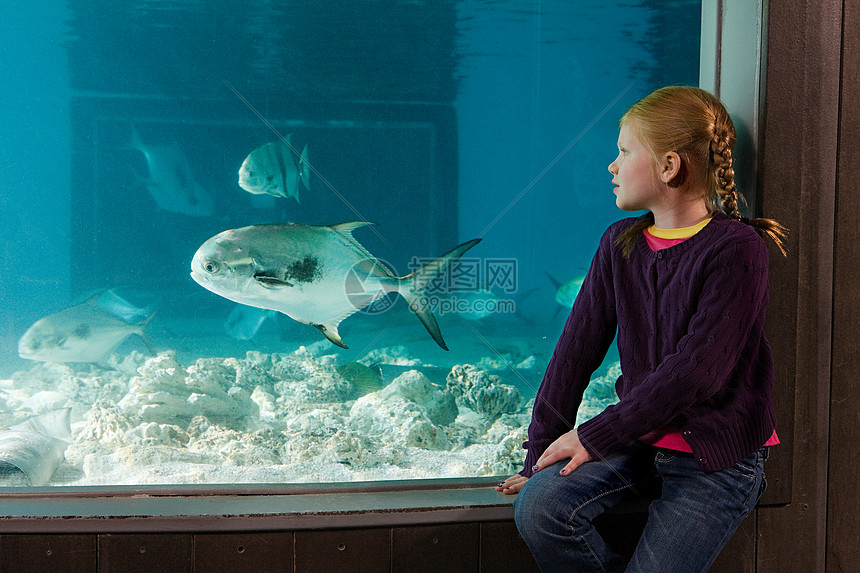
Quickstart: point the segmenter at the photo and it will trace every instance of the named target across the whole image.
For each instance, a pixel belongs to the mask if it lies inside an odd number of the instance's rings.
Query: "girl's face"
[[[651,209],[658,194],[658,187],[655,175],[655,162],[653,157],[640,141],[631,126],[632,120],[628,120],[621,126],[618,141],[619,156],[607,167],[609,171],[613,176],[612,182],[615,186],[616,203],[619,208],[626,211],[645,210]]]

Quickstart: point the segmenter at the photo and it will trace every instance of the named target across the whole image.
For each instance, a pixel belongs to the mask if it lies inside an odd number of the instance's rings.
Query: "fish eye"
[[[220,264],[216,261],[212,260],[208,260],[203,263],[202,267],[207,273],[214,274],[220,271]]]

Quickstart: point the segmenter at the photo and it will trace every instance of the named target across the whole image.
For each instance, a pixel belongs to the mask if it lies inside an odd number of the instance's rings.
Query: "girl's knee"
[[[547,483],[546,476],[540,476],[536,474],[526,482],[514,501],[514,520],[523,538],[527,537],[530,531],[541,530],[546,522],[557,508],[553,502],[556,497],[551,493],[552,485]]]
[[[541,502],[545,499],[538,493],[530,495],[521,490],[514,502],[514,520],[521,537],[530,547],[540,543],[545,536],[547,531],[553,529],[552,518],[552,508]]]
[[[532,495],[533,488],[527,487],[531,484],[528,481],[514,499],[514,518],[518,527],[537,514],[542,513],[542,509],[537,502],[541,499],[541,495]]]
[[[514,501],[514,519],[523,536],[527,535],[526,531],[541,531],[558,523],[565,523],[569,521],[574,508],[581,502],[581,497],[576,486],[576,479],[571,476],[560,476],[559,471],[565,464],[560,463],[555,466],[546,468],[537,473],[526,482]]]

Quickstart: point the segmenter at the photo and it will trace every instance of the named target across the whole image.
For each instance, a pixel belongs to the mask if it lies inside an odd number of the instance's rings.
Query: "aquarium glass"
[[[0,190],[0,487],[329,482],[508,475],[520,470],[531,406],[554,346],[604,228],[626,214],[616,209],[607,166],[615,158],[618,118],[632,103],[661,85],[698,83],[702,3],[695,1],[258,0],[253,2],[178,0],[35,0],[11,9],[0,20]],[[580,421],[616,399],[617,354],[611,350],[585,395]]]

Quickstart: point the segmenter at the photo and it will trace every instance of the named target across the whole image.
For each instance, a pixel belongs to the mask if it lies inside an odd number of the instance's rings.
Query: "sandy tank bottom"
[[[80,486],[107,485],[347,482],[356,481],[507,475],[520,471],[525,452],[520,445],[525,441],[533,402],[510,379],[539,380],[547,360],[530,355],[491,357],[443,368],[423,363],[405,346],[389,346],[371,351],[360,360],[364,365],[382,365],[384,375],[379,388],[372,391],[338,374],[339,357],[325,340],[283,354],[248,351],[243,358],[206,357],[180,361],[172,350],[150,356],[134,351],[122,357],[114,354],[107,365],[38,363],[0,381],[0,427],[7,428],[62,410],[69,411],[70,431],[57,443],[64,452],[46,484],[0,473],[0,486],[35,485]],[[613,364],[603,376],[592,381],[578,416],[579,423],[615,400],[613,385],[619,367]],[[0,451],[0,461],[21,453]],[[506,368],[510,376],[499,376]]]

